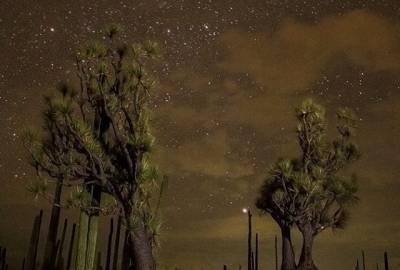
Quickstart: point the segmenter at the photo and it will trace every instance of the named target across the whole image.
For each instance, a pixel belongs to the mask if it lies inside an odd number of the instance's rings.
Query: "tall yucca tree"
[[[66,174],[64,181],[69,185],[94,185],[100,187],[103,192],[111,195],[122,209],[128,233],[129,252],[135,269],[142,270],[156,269],[154,254],[156,236],[160,227],[158,219],[158,193],[163,186],[156,168],[151,164],[150,155],[154,140],[150,133],[149,120],[149,106],[154,83],[145,68],[149,61],[157,57],[157,44],[150,42],[130,44],[119,38],[120,26],[111,24],[104,33],[105,38],[98,42],[90,42],[76,54],[76,67],[80,85],[77,89],[68,85],[61,86],[59,95],[47,99],[48,119],[56,132],[45,127],[44,132],[47,136],[57,136],[57,144],[61,144],[65,152],[57,162],[49,164],[48,153],[43,150],[42,139],[36,140],[32,136],[28,136],[27,144],[40,170],[51,174],[54,168],[63,168]],[[90,202],[83,205],[85,209],[104,210],[99,206],[92,206]]]
[[[261,194],[257,204],[262,209],[269,213],[277,221],[276,215],[291,225],[297,225],[303,237],[303,245],[299,261],[296,268],[302,270],[318,269],[313,262],[312,253],[313,243],[316,236],[327,228],[343,228],[348,215],[348,208],[356,201],[357,183],[354,175],[349,177],[338,174],[341,170],[359,158],[358,147],[351,141],[357,125],[354,114],[349,109],[342,109],[337,112],[338,122],[337,128],[338,137],[330,142],[327,137],[327,127],[324,108],[310,100],[306,100],[296,111],[298,121],[297,136],[301,152],[300,158],[291,159],[281,159],[273,166],[261,190]],[[293,267],[293,260],[289,257],[290,266]],[[289,263],[284,261],[282,265],[286,265]]]
[[[337,139],[329,140],[327,134],[327,122],[324,108],[311,100],[306,100],[296,111],[298,122],[297,136],[302,155],[293,165],[294,171],[293,175],[295,188],[298,193],[297,202],[298,200],[296,223],[303,237],[303,245],[298,267],[301,270],[317,269],[313,261],[312,254],[313,243],[316,236],[327,228],[343,229],[348,218],[348,208],[358,200],[356,195],[358,187],[355,175],[348,176],[341,174],[342,170],[350,165],[360,157],[359,150],[353,139],[357,128],[357,122],[356,117],[350,109],[340,109],[337,113]]]

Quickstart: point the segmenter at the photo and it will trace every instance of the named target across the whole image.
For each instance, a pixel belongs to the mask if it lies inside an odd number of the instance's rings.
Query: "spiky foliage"
[[[311,223],[313,231],[315,235],[327,228],[342,228],[348,216],[347,208],[357,201],[356,193],[358,188],[355,176],[344,176],[340,174],[340,171],[360,157],[357,145],[353,141],[356,128],[356,116],[348,109],[340,109],[337,114],[338,123],[337,126],[337,138],[329,142],[327,135],[327,127],[325,115],[325,111],[320,105],[316,104],[311,100],[306,100],[297,110],[297,118],[299,122],[297,133],[300,147],[302,151],[301,158],[295,161],[298,173],[296,185],[299,191],[299,196],[297,197],[299,202],[297,224]]]
[[[294,191],[291,186],[293,183],[293,165],[290,160],[280,159],[270,169],[267,177],[261,189],[259,198],[257,199],[256,206],[263,211],[270,214],[279,225],[284,226],[291,227],[294,223],[295,202],[292,198]]]
[[[344,176],[340,174],[341,170],[359,158],[359,150],[352,140],[356,129],[356,122],[354,114],[348,109],[340,109],[337,114],[338,122],[337,129],[338,137],[330,142],[327,135],[327,126],[324,108],[310,100],[305,100],[296,111],[296,116],[298,121],[297,136],[301,154],[298,158],[278,160],[271,168],[261,190],[257,205],[261,209],[269,213],[279,223],[284,223],[290,225],[296,224],[303,233],[306,229],[312,238],[322,231],[327,228],[343,228],[348,218],[348,207],[357,201],[357,182],[355,176]]]
[[[298,121],[297,134],[299,144],[301,151],[301,157],[294,159],[281,159],[272,166],[261,190],[261,195],[257,203],[259,207],[275,216],[279,216],[287,223],[299,222],[304,219],[312,220],[317,231],[329,227],[336,228],[338,224],[343,224],[343,219],[346,214],[345,208],[358,200],[355,194],[357,190],[357,184],[355,175],[348,177],[339,175],[339,171],[359,158],[358,147],[351,141],[357,125],[354,114],[348,109],[339,110],[337,127],[338,137],[330,143],[327,137],[327,124],[323,107],[307,99],[296,111]]]
[[[90,42],[79,50],[76,56],[77,72],[80,84],[78,88],[66,85],[61,85],[58,96],[46,98],[44,136],[35,141],[31,135],[26,136],[25,144],[31,153],[33,164],[39,173],[52,177],[61,174],[67,185],[83,185],[94,184],[101,187],[102,191],[112,196],[123,210],[128,228],[137,234],[139,229],[149,236],[143,237],[153,242],[158,226],[154,225],[158,217],[157,200],[158,191],[163,185],[155,166],[151,164],[150,154],[154,141],[150,131],[150,120],[149,107],[152,90],[155,84],[145,68],[150,59],[157,58],[158,46],[152,42],[128,44],[117,37],[121,27],[112,24],[104,33],[109,38],[98,42]],[[88,205],[87,196],[78,190],[71,198],[69,205]]]

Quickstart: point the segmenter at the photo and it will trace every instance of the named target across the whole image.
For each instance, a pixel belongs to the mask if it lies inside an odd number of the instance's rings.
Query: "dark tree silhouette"
[[[271,215],[271,216],[279,226],[281,231],[282,250],[281,267],[282,270],[292,270],[296,269],[295,253],[294,250],[291,237],[291,230],[294,224],[294,220],[292,214],[294,210],[294,202],[286,197],[284,191],[286,188],[284,180],[281,180],[285,177],[284,173],[286,164],[284,160],[280,160],[270,169],[269,174],[260,190],[260,194],[256,202],[256,206],[264,212]]]
[[[317,269],[312,258],[312,248],[315,237],[321,232],[327,228],[340,229],[345,227],[348,216],[348,208],[359,199],[355,195],[358,189],[355,175],[347,176],[341,175],[340,171],[359,158],[359,151],[353,140],[356,128],[356,116],[348,109],[340,109],[337,114],[338,123],[337,128],[338,137],[330,142],[327,137],[327,126],[324,108],[310,100],[306,100],[297,110],[298,128],[297,132],[299,145],[302,151],[301,158],[295,161],[293,174],[296,200],[297,204],[295,213],[297,226],[302,234],[303,238],[303,246],[298,266],[299,270]]]
[[[110,195],[122,210],[128,233],[129,253],[135,269],[146,270],[156,269],[156,265],[153,253],[159,228],[158,213],[159,201],[157,197],[163,185],[156,169],[151,163],[149,155],[154,140],[150,133],[149,122],[149,104],[154,83],[145,69],[145,65],[151,65],[150,60],[157,57],[157,44],[150,42],[135,44],[128,44],[117,34],[122,30],[118,25],[111,25],[104,33],[106,38],[99,42],[90,42],[77,53],[76,64],[79,85],[77,89],[65,84],[59,87],[59,95],[46,98],[46,108],[44,134],[38,138],[29,133],[25,137],[25,143],[31,154],[34,165],[43,178],[47,176],[57,179],[53,174],[62,171],[64,185],[80,186],[69,202],[69,206],[77,206],[88,211],[108,211],[115,208],[100,206],[91,200],[92,190],[99,186],[101,191]],[[49,145],[61,150],[61,154],[49,150]],[[44,188],[38,188],[39,193],[44,194]]]
[[[355,195],[357,188],[355,176],[346,177],[339,175],[339,171],[360,157],[358,150],[352,139],[356,126],[355,116],[347,108],[338,111],[338,138],[329,143],[327,136],[325,109],[311,100],[306,100],[296,111],[298,122],[297,135],[301,153],[300,157],[295,159],[282,159],[275,163],[262,187],[260,196],[257,202],[258,207],[271,215],[282,229],[282,224],[288,224],[287,229],[296,224],[303,237],[303,245],[297,269],[302,270],[308,270],[317,269],[312,258],[312,248],[315,237],[326,228],[343,228],[348,215],[347,208],[358,199]],[[284,250],[282,266],[290,263],[290,267],[294,267],[292,257],[284,253],[290,251],[291,244],[287,244]],[[285,244],[285,239],[283,234],[283,247]]]

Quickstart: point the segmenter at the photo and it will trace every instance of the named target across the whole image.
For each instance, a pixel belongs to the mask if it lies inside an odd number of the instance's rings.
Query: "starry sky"
[[[318,237],[315,250],[316,260],[321,269],[329,270],[351,268],[361,248],[365,249],[369,266],[374,268],[384,250],[388,250],[393,268],[400,267],[400,198],[400,143],[400,3],[395,0],[319,0],[245,0],[178,0],[172,1],[150,0],[104,0],[48,1],[2,0],[0,4],[0,213],[0,245],[8,247],[12,269],[16,268],[26,251],[33,217],[38,209],[49,207],[44,201],[34,201],[24,188],[34,176],[26,161],[19,137],[24,126],[40,126],[41,95],[51,92],[60,80],[74,78],[73,53],[83,41],[101,36],[98,30],[108,23],[116,22],[125,26],[127,39],[132,41],[155,40],[161,45],[163,56],[154,72],[159,82],[154,106],[153,132],[157,138],[157,148],[153,156],[160,168],[169,178],[169,186],[164,203],[164,225],[159,256],[161,265],[186,269],[217,269],[225,264],[235,268],[246,261],[246,218],[240,209],[252,205],[270,163],[280,157],[296,155],[294,107],[309,96],[326,106],[331,121],[337,107],[348,106],[355,110],[360,118],[358,140],[362,153],[362,159],[348,170],[358,174],[360,183],[359,204],[353,209],[351,221],[345,231],[327,232]],[[271,268],[273,264],[273,238],[278,230],[270,218],[255,213],[254,222],[261,239],[261,267]],[[295,232],[296,248],[300,248],[299,237]],[[102,245],[107,240],[104,231]]]

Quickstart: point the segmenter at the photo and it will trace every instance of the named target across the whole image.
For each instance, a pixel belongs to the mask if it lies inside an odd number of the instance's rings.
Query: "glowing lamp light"
[[[248,213],[249,209],[248,211],[248,208],[243,208],[242,211],[244,213]]]

